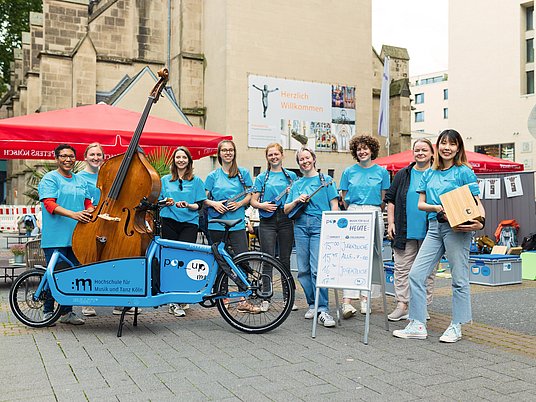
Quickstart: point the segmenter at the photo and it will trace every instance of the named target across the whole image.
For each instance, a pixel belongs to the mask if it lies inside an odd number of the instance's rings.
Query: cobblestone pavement
[[[300,288],[297,293],[300,310],[292,313],[280,328],[263,335],[249,335],[238,332],[225,323],[216,310],[193,306],[182,319],[171,316],[165,308],[143,310],[137,327],[131,327],[132,317],[127,318],[122,337],[116,338],[118,317],[111,314],[111,308],[97,308],[98,316],[85,319],[87,324],[77,327],[61,324],[45,329],[33,329],[20,324],[12,314],[8,304],[9,284],[0,283],[0,401],[133,401],[208,400],[339,401],[350,400],[385,401],[428,400],[432,401],[477,400],[536,400],[536,321],[533,317],[536,303],[536,282],[525,281],[520,285],[494,287],[472,286],[474,323],[463,326],[463,340],[454,344],[441,344],[437,340],[450,321],[450,281],[438,278],[434,302],[430,308],[429,335],[427,340],[400,340],[392,336],[392,330],[404,327],[405,322],[390,323],[390,331],[385,331],[380,300],[374,300],[368,346],[361,343],[364,320],[361,315],[346,321],[338,328],[318,328],[316,340],[311,338],[311,321],[303,318],[306,307]],[[0,259],[6,260],[10,254],[1,244]],[[389,308],[393,308],[395,302],[389,297]]]
[[[192,306],[184,318],[172,317],[165,308],[143,310],[138,327],[131,327],[132,317],[128,318],[121,338],[116,337],[118,317],[111,315],[111,308],[97,308],[98,316],[86,319],[86,325],[77,327],[61,324],[45,329],[31,329],[20,324],[10,312],[7,299],[8,286],[1,284],[0,289],[0,353],[3,363],[0,367],[0,400],[78,401],[179,400],[255,400],[314,401],[365,400],[370,401],[403,400],[536,400],[536,340],[534,336],[478,322],[464,326],[464,339],[456,344],[440,344],[438,338],[449,322],[449,316],[432,309],[428,340],[399,340],[385,330],[379,300],[374,300],[369,345],[362,345],[363,315],[346,321],[338,328],[318,328],[316,340],[311,338],[311,321],[302,318],[306,307],[303,299],[297,300],[301,309],[293,313],[280,328],[264,335],[248,335],[235,331],[218,315],[217,310]],[[526,282],[516,289],[472,287],[475,298],[481,293],[536,292],[534,282]],[[450,304],[449,287],[438,287],[434,305]],[[391,323],[391,330],[403,327],[405,323]]]

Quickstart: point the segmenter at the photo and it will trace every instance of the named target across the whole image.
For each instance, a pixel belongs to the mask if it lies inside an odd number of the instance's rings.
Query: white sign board
[[[376,225],[375,221],[376,217],[375,212],[323,212],[320,239],[320,251],[318,260],[317,287],[323,287],[362,290],[371,290],[372,274],[372,266]]]

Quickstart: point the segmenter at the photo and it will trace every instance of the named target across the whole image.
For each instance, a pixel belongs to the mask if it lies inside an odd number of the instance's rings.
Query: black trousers
[[[196,243],[197,240],[198,226],[194,224],[186,222],[179,222],[173,219],[164,217],[162,220],[162,238],[170,240],[183,241],[183,242]]]
[[[235,231],[230,231],[228,245],[230,245],[235,255],[248,251],[248,245],[247,238],[245,230],[237,230]],[[212,243],[218,242],[222,240],[225,232],[223,231],[210,230],[209,232]]]
[[[286,269],[290,272],[290,258],[294,240],[293,221],[284,214],[282,208],[278,208],[274,214],[269,218],[261,218],[260,223],[259,236],[261,251],[276,257],[276,252],[278,255],[280,260]]]

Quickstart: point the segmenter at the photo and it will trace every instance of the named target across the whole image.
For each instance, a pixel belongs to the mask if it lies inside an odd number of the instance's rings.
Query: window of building
[[[333,178],[335,173],[335,169],[328,169],[328,175]]]
[[[424,93],[419,93],[415,95],[415,102],[416,104],[420,104],[424,103]]]
[[[415,122],[423,122],[424,120],[424,111],[419,111],[421,112],[415,112]]]
[[[534,94],[534,70],[532,70],[526,72],[526,93],[529,94]]]
[[[254,166],[253,169],[253,176],[255,177],[259,175],[261,171],[261,167],[259,166]]]
[[[515,161],[515,143],[507,143],[505,144],[479,145],[475,146],[475,152],[491,156],[500,158],[511,161]]]
[[[443,98],[444,100],[448,100],[448,89],[449,88],[443,90]]]
[[[534,39],[532,38],[526,40],[526,61],[527,63],[531,63],[534,62]]]
[[[443,108],[443,117],[444,119],[448,119],[448,108]]]
[[[534,29],[534,25],[533,21],[534,15],[534,6],[532,6],[526,8],[526,29],[527,31],[532,30]]]

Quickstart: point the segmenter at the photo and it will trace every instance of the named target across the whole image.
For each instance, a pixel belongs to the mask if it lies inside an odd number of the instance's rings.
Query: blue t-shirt
[[[427,225],[427,213],[418,209],[419,193],[416,192],[418,186],[425,171],[420,171],[413,168],[411,170],[410,182],[406,197],[407,232],[406,237],[407,239],[420,240],[424,239],[426,235]]]
[[[354,164],[344,170],[341,179],[340,190],[347,191],[345,198],[346,204],[381,206],[382,202],[382,190],[387,190],[390,186],[390,180],[388,171],[384,168],[376,164],[364,169],[360,164]]]
[[[76,174],[84,179],[85,179],[88,185],[88,189],[92,203],[95,207],[100,200],[101,194],[100,189],[97,188],[96,185],[98,177],[98,173],[92,173],[85,171],[81,171]]]
[[[67,178],[61,175],[58,171],[54,170],[45,174],[38,185],[39,200],[54,198],[59,206],[72,211],[78,212],[84,210],[84,200],[90,198],[87,182],[82,178],[77,175],[73,174],[71,178]],[[42,211],[42,231],[41,248],[72,247],[72,235],[77,222],[76,220],[63,216],[55,214],[50,214],[45,208],[41,203]]]
[[[218,201],[227,200],[239,194],[245,190],[240,180],[238,175],[232,178],[229,178],[228,174],[223,171],[222,168],[218,168],[210,173],[207,177],[205,183],[205,189],[210,192],[213,200]],[[232,231],[245,230],[245,207],[243,206],[235,211],[230,211],[222,215],[220,219],[242,219],[242,222],[230,229]],[[246,187],[251,187],[253,183],[250,175],[247,169],[238,167],[241,173]],[[208,230],[224,231],[225,229],[224,225],[215,223],[209,223]],[[241,197],[238,201],[242,200],[245,197]]]
[[[261,192],[264,184],[264,191],[263,198],[260,202],[268,201],[269,202],[273,200],[290,185],[290,183],[286,175],[282,172],[276,172],[270,171],[266,182],[265,184],[265,179],[268,172],[264,172],[258,175],[255,181],[255,192]],[[297,179],[297,176],[293,171],[285,170],[289,177],[294,183]],[[285,205],[287,198],[287,193],[280,200],[279,205]]]
[[[335,184],[332,178],[328,175],[324,175],[325,182],[331,184],[323,188],[311,198],[307,205],[304,213],[313,216],[321,217],[323,211],[331,211],[331,206],[330,201],[338,197],[338,196]],[[287,204],[293,201],[303,194],[310,195],[322,185],[319,175],[312,177],[302,177],[292,185],[290,192],[287,199]]]
[[[446,170],[441,170],[429,169],[424,173],[420,183],[417,188],[417,192],[426,194],[426,203],[433,205],[441,205],[439,196],[469,183],[470,192],[474,195],[479,195],[480,191],[477,182],[477,178],[474,172],[468,167],[464,165],[458,166],[455,165]],[[435,220],[437,215],[435,211],[428,213],[428,220]]]
[[[161,190],[160,199],[171,198],[176,202],[181,201],[185,201],[192,204],[206,200],[206,195],[203,181],[195,175],[191,181],[182,180],[182,191],[180,188],[178,180],[171,182],[171,173],[161,178],[162,187]],[[163,208],[160,213],[161,217],[173,219],[179,222],[187,223],[191,223],[199,226],[199,215],[198,211],[191,210],[188,208],[179,208],[174,205]]]

